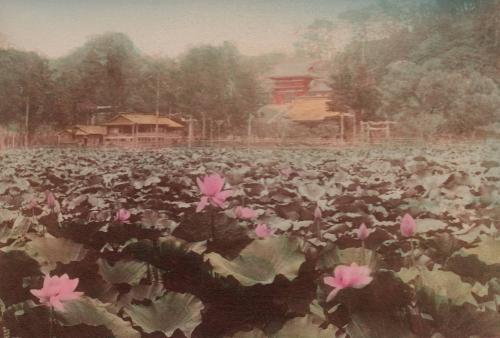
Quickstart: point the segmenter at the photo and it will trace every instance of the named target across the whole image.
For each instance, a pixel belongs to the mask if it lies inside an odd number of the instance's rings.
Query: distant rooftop
[[[323,120],[326,118],[339,116],[341,114],[338,112],[334,112],[328,111],[327,103],[329,100],[328,98],[318,97],[298,97],[289,105],[288,116],[292,121],[318,121]]]
[[[339,117],[341,113],[337,112],[328,111],[327,103],[330,98],[305,96],[295,98],[289,105],[279,105],[271,104],[263,106],[258,113],[259,116],[270,122],[282,117],[288,118],[289,120],[297,122],[314,121],[321,121],[330,118]],[[349,116],[349,114],[344,114],[344,116]]]
[[[153,125],[157,124],[160,125],[164,125],[173,128],[182,128],[182,125],[166,117],[161,116],[157,117],[156,114],[147,114],[125,113],[119,113],[119,114],[103,125],[121,125],[126,124]]]
[[[77,135],[105,135],[107,132],[106,127],[102,126],[92,125],[77,125],[73,128],[73,132]]]
[[[291,61],[282,63],[275,66],[268,76],[268,77],[272,78],[277,77],[293,77],[297,76],[318,77],[324,77],[328,71],[327,66],[324,62],[318,61],[309,60],[307,61]]]

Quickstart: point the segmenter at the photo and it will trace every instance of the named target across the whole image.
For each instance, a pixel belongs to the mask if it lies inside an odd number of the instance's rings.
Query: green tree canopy
[[[192,48],[179,59],[179,94],[178,98],[181,111],[200,117],[202,113],[211,118],[225,121],[230,126],[236,126],[243,123],[256,109],[260,101],[259,90],[256,75],[244,61],[234,45],[226,42],[220,46],[204,46]]]

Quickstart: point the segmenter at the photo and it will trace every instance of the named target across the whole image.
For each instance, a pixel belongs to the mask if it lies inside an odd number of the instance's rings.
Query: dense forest
[[[473,126],[488,124],[500,119],[500,0],[440,0],[434,1],[384,0],[367,10],[345,13],[344,20],[351,22],[355,28],[355,39],[343,52],[338,54],[334,61],[332,101],[332,108],[353,110],[358,112],[361,119],[393,119],[401,121],[423,133],[446,132],[465,133],[471,131]]]
[[[500,120],[500,0],[378,0],[368,7],[349,11],[328,20],[317,20],[307,27],[296,41],[296,57],[325,61],[331,70],[331,110],[356,112],[358,120],[388,119],[401,121],[423,133],[445,132],[465,133],[472,130],[471,126],[485,125]],[[236,129],[267,100],[261,81],[274,65],[292,56],[273,54],[249,57],[241,54],[233,44],[226,42],[217,46],[204,45],[191,48],[175,59],[143,54],[127,36],[121,33],[106,33],[91,38],[81,47],[59,59],[48,59],[36,53],[7,48],[3,37],[0,41],[0,116],[3,125],[22,131],[28,111],[30,129],[61,126],[87,122],[92,108],[96,106],[109,106],[118,111],[154,112],[158,108],[160,112],[198,117],[202,114],[225,121]]]

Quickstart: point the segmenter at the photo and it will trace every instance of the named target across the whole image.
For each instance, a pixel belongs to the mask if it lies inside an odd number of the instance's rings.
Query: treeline
[[[306,29],[296,43],[296,57],[325,61],[331,71],[330,83],[332,88],[330,109],[334,111],[354,112],[359,120],[397,120],[409,131],[422,135],[445,132],[463,134],[500,119],[500,0],[378,0],[368,7],[349,11],[332,20],[317,20]],[[264,77],[276,63],[283,61],[287,56],[276,54],[249,57],[241,55],[233,44],[227,43],[217,46],[201,46],[192,48],[175,59],[143,55],[128,37],[120,33],[107,33],[93,38],[67,56],[54,60],[47,59],[35,53],[0,48],[0,117],[2,126],[9,125],[22,131],[28,115],[30,129],[47,125],[54,127],[89,122],[89,112],[96,106],[110,106],[117,111],[154,112],[158,108],[161,113],[180,114],[197,118],[205,117],[224,121],[226,129],[237,130],[245,124],[245,120],[269,99],[261,87]]]
[[[353,30],[353,38],[346,48],[332,60],[332,109],[349,110],[356,112],[359,120],[381,120],[388,119],[400,121],[408,130],[421,135],[445,132],[462,134],[473,131],[475,127],[484,125],[500,120],[500,0],[379,0],[377,4],[361,10],[344,13],[339,19],[350,24]]]
[[[217,46],[200,46],[189,50],[178,58],[153,57],[142,54],[128,37],[121,33],[108,33],[92,38],[84,45],[65,57],[54,60],[50,60],[35,53],[9,49],[0,49],[0,117],[4,126],[23,131],[27,114],[31,131],[44,126],[57,127],[88,122],[90,112],[97,106],[111,106],[114,111],[156,112],[157,107],[162,114],[180,114],[197,118],[203,113],[208,118],[223,120],[227,126],[238,127],[262,104],[263,94],[259,87],[258,76],[269,69],[267,57],[253,58],[242,56],[232,44],[227,43]]]

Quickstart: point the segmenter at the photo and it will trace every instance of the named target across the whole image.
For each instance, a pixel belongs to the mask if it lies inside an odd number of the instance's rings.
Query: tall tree
[[[138,70],[141,64],[141,55],[130,39],[122,33],[107,33],[90,38],[84,45],[68,55],[58,60],[54,64],[56,71],[56,77],[63,76],[65,80],[73,82],[71,97],[77,101],[77,106],[89,103],[96,105],[112,105],[117,109],[126,107],[126,103],[135,79],[138,75]]]
[[[25,130],[27,125],[30,131],[38,123],[50,118],[51,111],[50,110],[50,93],[52,89],[51,75],[47,60],[32,52],[24,52],[11,49],[0,50],[0,96],[2,99],[0,102],[0,119],[5,123],[12,123],[18,126],[17,129],[21,131]]]
[[[129,97],[127,98],[126,105],[135,111],[148,112],[154,112],[158,109],[160,113],[165,114],[178,113],[179,109],[177,101],[177,93],[179,90],[178,71],[176,61],[165,57],[142,57],[140,66],[139,66],[137,75],[133,80]]]
[[[334,72],[331,78],[331,86],[332,90],[328,104],[330,111],[351,112],[355,112],[357,121],[364,120],[371,120],[375,118],[375,113],[379,105],[379,93],[374,79],[368,70],[366,64],[362,63],[347,63],[346,61],[338,71]]]
[[[473,131],[472,127],[484,125],[500,119],[500,88],[493,80],[474,71],[452,71],[444,69],[439,63],[428,62],[421,66],[411,62],[397,62],[389,66],[390,70],[382,83],[383,99],[382,113],[398,120],[423,134],[430,134],[443,131],[463,134]]]
[[[190,49],[179,61],[179,79],[180,83],[179,102],[181,110],[199,118],[204,116],[214,119],[224,121],[228,127],[240,125],[248,118],[249,114],[255,111],[259,102],[259,92],[255,73],[243,61],[242,57],[233,45],[227,42],[219,46],[203,46]]]

